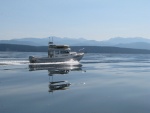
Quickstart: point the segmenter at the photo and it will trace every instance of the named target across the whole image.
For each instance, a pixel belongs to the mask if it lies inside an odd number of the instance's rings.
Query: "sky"
[[[106,40],[115,37],[139,37],[150,38],[150,0],[0,0],[0,40],[7,40],[17,38],[27,38],[31,37],[40,38],[45,38],[51,36],[63,37],[76,38],[83,38],[91,40]]]

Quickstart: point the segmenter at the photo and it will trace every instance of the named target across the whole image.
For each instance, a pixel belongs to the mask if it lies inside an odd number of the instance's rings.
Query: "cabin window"
[[[49,45],[49,48],[54,48],[54,46],[53,45]]]
[[[68,54],[70,52],[68,51],[62,51],[59,53],[64,54]]]
[[[59,54],[59,51],[55,51],[55,54]]]

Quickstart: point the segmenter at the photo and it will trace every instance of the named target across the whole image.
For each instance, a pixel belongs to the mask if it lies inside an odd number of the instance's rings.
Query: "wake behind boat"
[[[57,45],[52,43],[54,42],[49,42],[48,47],[48,57],[42,57],[40,58],[32,56],[29,56],[29,62],[32,63],[40,63],[55,62],[63,62],[72,60],[76,61],[80,61],[84,55],[83,51],[82,54],[80,51],[79,53],[75,52],[71,52],[71,48],[67,45]]]

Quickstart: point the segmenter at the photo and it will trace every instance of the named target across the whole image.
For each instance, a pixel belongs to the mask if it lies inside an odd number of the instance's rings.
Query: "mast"
[[[49,37],[49,45],[53,44],[53,37]]]
[[[48,50],[48,57],[50,58],[54,57],[54,52],[53,48],[54,46],[53,41],[53,37],[49,37]]]

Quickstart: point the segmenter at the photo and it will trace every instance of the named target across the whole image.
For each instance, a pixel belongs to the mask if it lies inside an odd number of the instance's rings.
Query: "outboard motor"
[[[33,56],[29,56],[29,59],[30,63],[35,63],[36,61],[35,57]]]

